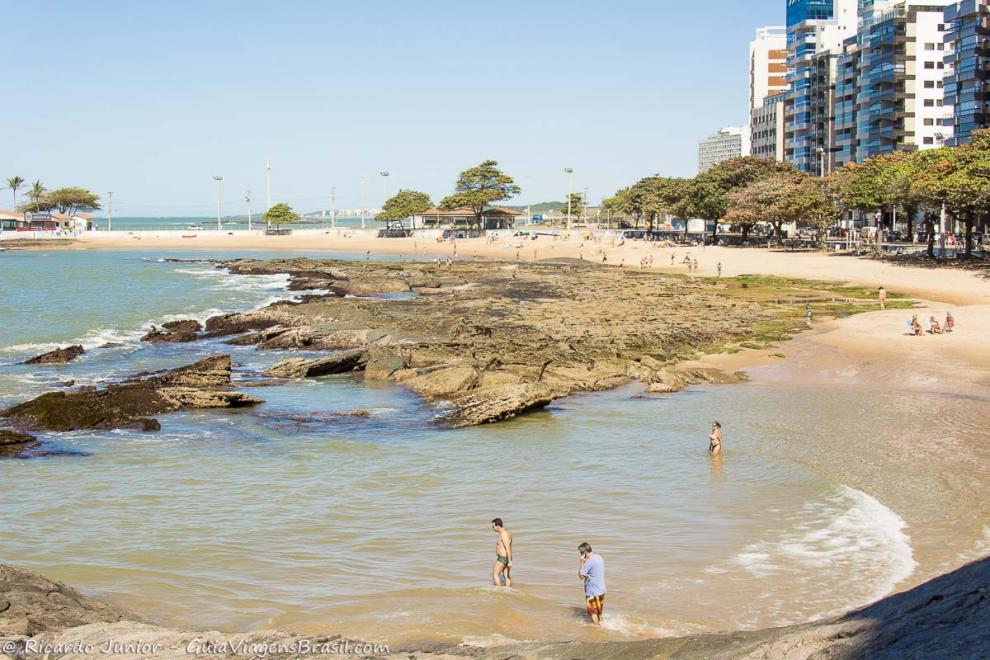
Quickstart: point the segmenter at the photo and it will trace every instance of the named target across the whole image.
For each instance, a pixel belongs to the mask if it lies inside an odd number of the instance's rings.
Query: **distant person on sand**
[[[720,278],[722,274],[722,266],[721,262],[717,262],[717,276]]]
[[[934,316],[930,316],[929,322],[930,326],[930,330],[931,334],[936,335],[941,335],[942,331],[941,327],[939,323]]]
[[[710,435],[710,439],[709,452],[714,456],[721,455],[723,448],[723,435],[720,422],[716,421],[712,423],[712,431]]]
[[[881,311],[884,311],[887,299],[887,293],[884,287],[882,285],[879,289],[878,296],[880,308]]]
[[[694,259],[692,265],[692,271],[696,273],[698,272],[699,268],[698,262],[697,259]]]
[[[923,329],[918,319],[918,315],[913,315],[910,325],[915,337],[916,336],[923,336]]]
[[[950,310],[946,315],[944,326],[944,332],[949,333],[953,332],[955,323],[954,317]]]
[[[676,253],[672,252],[670,260],[670,265],[673,266],[675,265],[675,259]]]
[[[578,577],[584,581],[584,590],[586,601],[586,609],[594,625],[601,625],[606,596],[605,574],[605,563],[601,555],[593,552],[589,543],[585,542],[578,546],[580,558]]]
[[[512,547],[512,534],[504,528],[502,518],[494,518],[491,522],[492,529],[498,536],[496,547],[496,560],[493,568],[492,577],[494,586],[500,586],[511,587]]]
[[[811,305],[807,303],[805,312],[806,320],[808,327],[812,326],[813,317],[813,313]]]

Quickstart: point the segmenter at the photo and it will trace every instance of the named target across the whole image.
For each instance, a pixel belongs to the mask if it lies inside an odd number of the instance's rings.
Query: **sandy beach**
[[[688,255],[697,260],[701,276],[715,276],[720,262],[723,276],[750,274],[845,282],[868,287],[885,286],[890,291],[921,298],[963,305],[990,304],[990,281],[959,270],[904,267],[864,258],[816,253],[772,251],[760,248],[690,247],[664,248],[642,241],[626,241],[624,245],[613,246],[611,240],[584,240],[578,235],[556,241],[546,235],[534,240],[522,237],[503,237],[493,242],[481,238],[442,242],[431,239],[399,238],[377,238],[371,231],[349,230],[326,231],[301,230],[287,236],[267,236],[258,233],[180,232],[91,232],[74,241],[72,247],[83,249],[225,249],[287,251],[330,251],[354,254],[368,253],[373,258],[388,255],[400,255],[430,258],[457,254],[458,258],[477,258],[530,261],[552,258],[580,258],[601,264],[603,251],[609,264],[638,269],[642,256],[654,256],[654,268],[665,271],[687,273],[681,261]]]

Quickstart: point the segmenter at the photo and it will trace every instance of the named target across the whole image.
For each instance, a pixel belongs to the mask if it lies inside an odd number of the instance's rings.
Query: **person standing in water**
[[[586,601],[586,610],[594,625],[601,625],[604,610],[606,589],[605,582],[605,563],[601,555],[593,552],[589,543],[585,542],[578,546],[580,557],[578,577],[584,582],[584,590]]]
[[[710,435],[710,440],[709,451],[712,456],[718,456],[722,454],[724,440],[720,422],[716,421],[712,423],[712,431]]]
[[[494,586],[500,586],[511,587],[512,547],[512,534],[504,528],[502,518],[494,518],[491,523],[492,529],[498,536],[496,547],[496,560],[493,568],[492,577]]]

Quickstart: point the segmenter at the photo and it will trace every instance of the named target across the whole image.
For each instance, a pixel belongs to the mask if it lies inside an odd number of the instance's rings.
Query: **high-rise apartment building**
[[[977,129],[990,127],[990,38],[990,0],[963,0],[959,2],[951,2],[945,10],[946,35],[944,94],[945,104],[953,106],[952,134],[947,136],[947,144],[956,145],[969,142],[973,131]]]
[[[698,154],[698,169],[700,175],[723,161],[749,154],[749,127],[727,127],[699,141]]]
[[[946,26],[944,15],[946,0],[860,0],[858,30],[855,36],[845,41],[836,69],[833,110],[834,124],[832,155],[834,166],[838,167],[892,151],[926,149],[944,144],[952,134],[952,107],[944,99],[943,80],[946,76],[946,49],[952,46],[945,43]]]
[[[750,132],[750,155],[758,158],[780,162],[784,160],[784,106],[786,94],[782,93],[764,98],[762,106],[751,111]]]
[[[784,144],[785,158],[802,171],[816,173],[823,170],[823,159],[831,151],[832,79],[843,41],[855,33],[857,22],[857,0],[788,0],[787,11],[788,89],[785,102],[785,127]]]
[[[766,99],[785,93],[788,89],[787,74],[786,28],[770,26],[757,29],[755,38],[749,45],[749,88],[750,92],[749,121],[751,155],[763,158],[772,157],[767,155],[766,151],[769,146],[765,141],[771,131],[776,132],[776,124],[775,117],[770,117],[778,111],[775,103],[765,104]],[[762,153],[757,153],[755,145],[760,140]],[[782,108],[779,116],[783,118]],[[782,141],[783,132],[779,134]]]

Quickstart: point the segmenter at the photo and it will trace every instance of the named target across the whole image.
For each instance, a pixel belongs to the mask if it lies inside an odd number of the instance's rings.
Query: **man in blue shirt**
[[[584,589],[586,600],[586,607],[593,624],[600,626],[604,608],[606,588],[605,583],[605,568],[604,559],[598,554],[593,552],[591,545],[586,542],[577,547],[581,556],[578,577],[584,581]]]

